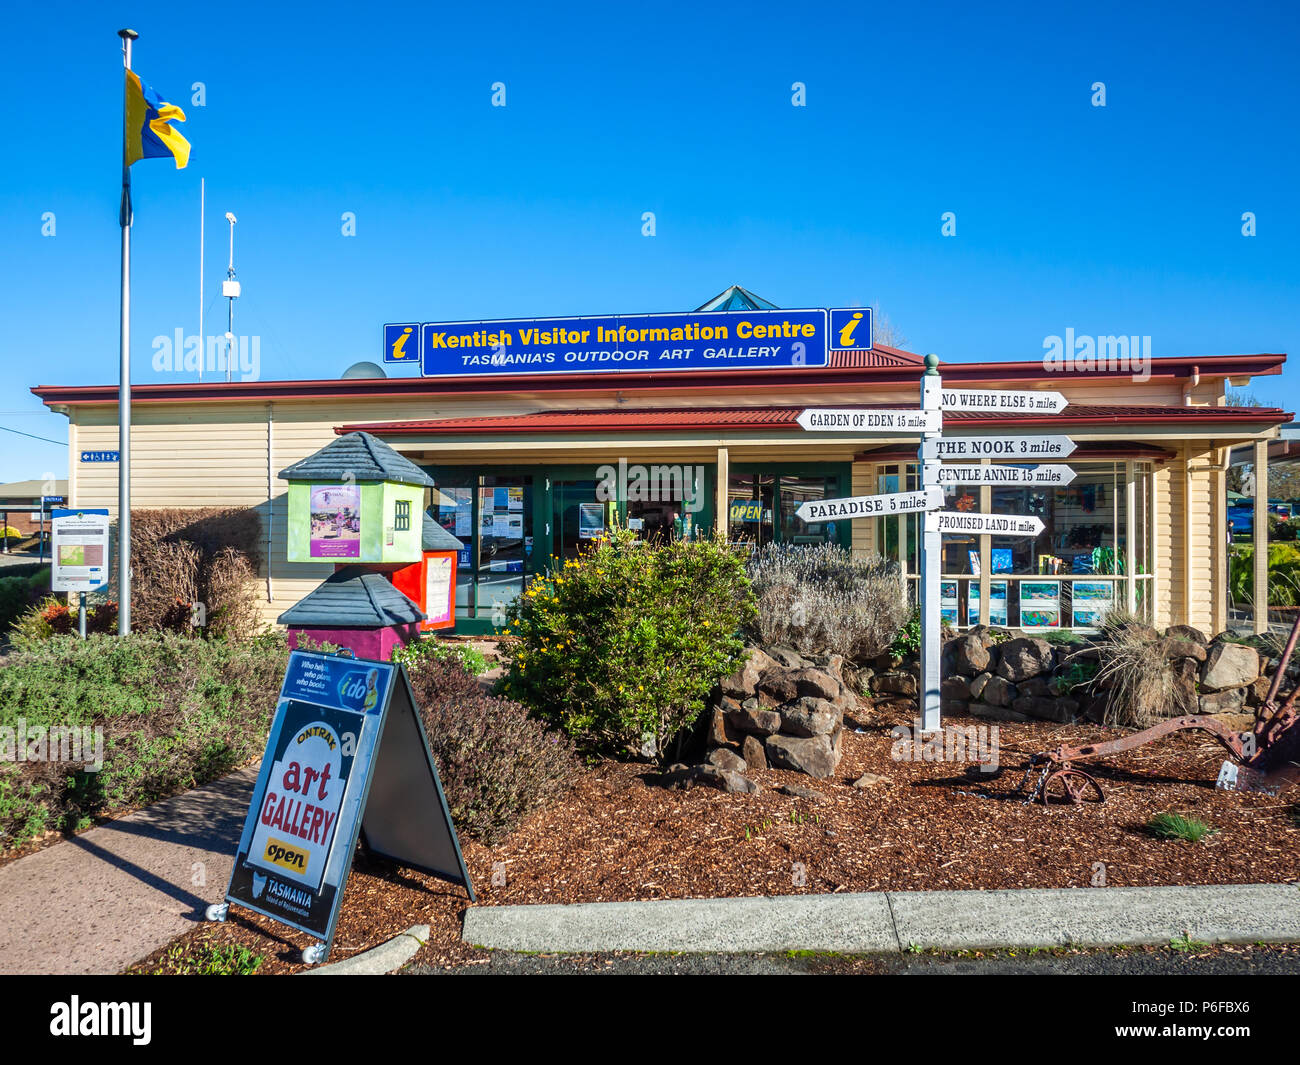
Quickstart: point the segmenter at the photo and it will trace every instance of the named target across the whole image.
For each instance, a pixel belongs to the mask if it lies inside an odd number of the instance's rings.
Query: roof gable
[[[432,487],[434,482],[424,471],[382,441],[368,433],[358,431],[342,435],[312,455],[282,470],[278,477],[288,480],[333,482],[350,479],[361,482],[385,481],[411,485]]]

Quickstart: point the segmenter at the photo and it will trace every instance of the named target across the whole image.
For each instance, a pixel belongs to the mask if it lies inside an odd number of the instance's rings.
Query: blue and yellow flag
[[[174,157],[177,169],[187,166],[191,144],[170,125],[171,121],[185,122],[185,115],[180,108],[163,100],[159,94],[143,82],[134,71],[126,70],[126,162],[128,166],[143,158]]]

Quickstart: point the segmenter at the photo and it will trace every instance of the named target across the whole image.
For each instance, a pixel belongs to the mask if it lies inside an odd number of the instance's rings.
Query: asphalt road
[[[1196,948],[1188,951],[1154,948],[1077,951],[1000,952],[970,956],[947,954],[898,955],[770,954],[533,954],[493,951],[486,963],[447,968],[412,965],[401,972],[412,975],[456,974],[461,975],[601,974],[622,975],[1003,975],[1189,975],[1216,976],[1300,974],[1300,945]]]

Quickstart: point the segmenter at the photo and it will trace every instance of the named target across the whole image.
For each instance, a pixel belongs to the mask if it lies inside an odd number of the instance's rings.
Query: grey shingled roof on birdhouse
[[[277,619],[278,624],[300,627],[378,628],[424,620],[426,616],[414,602],[396,588],[381,574],[368,571],[358,566],[350,566],[335,573]]]
[[[294,481],[330,482],[345,481],[348,477],[357,482],[387,481],[410,485],[433,487],[435,482],[419,467],[373,435],[358,431],[343,435],[315,453],[281,471],[279,478]]]
[[[422,532],[422,551],[460,551],[465,545],[430,515],[426,512],[423,519]]]

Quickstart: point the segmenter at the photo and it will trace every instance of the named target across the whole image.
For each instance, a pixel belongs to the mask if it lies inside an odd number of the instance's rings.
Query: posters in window
[[[1073,581],[1072,586],[1072,622],[1075,627],[1097,627],[1114,603],[1114,586],[1113,582],[1095,581]]]
[[[1061,624],[1060,589],[1061,581],[1022,581],[1020,585],[1020,627],[1025,628],[1059,628]]]

